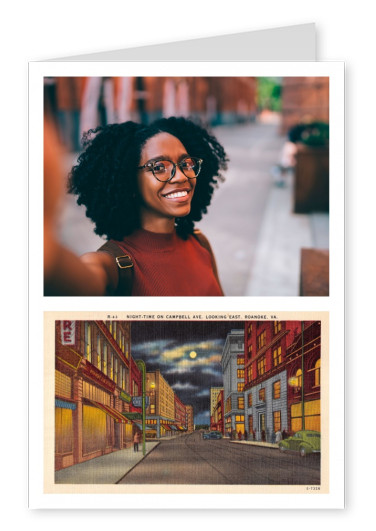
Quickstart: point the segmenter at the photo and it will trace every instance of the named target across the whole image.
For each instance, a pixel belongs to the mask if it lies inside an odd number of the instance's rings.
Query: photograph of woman
[[[130,121],[98,127],[85,133],[83,140],[84,149],[68,177],[68,191],[77,196],[77,204],[86,206],[86,215],[95,225],[95,233],[106,238],[107,242],[97,250],[77,257],[75,268],[61,271],[61,281],[54,275],[45,282],[45,295],[185,296],[223,296],[215,260],[208,239],[193,225],[206,213],[215,187],[227,165],[226,153],[218,141],[203,127],[185,118],[172,117],[157,120],[148,126]],[[77,283],[77,273],[81,269],[81,281]]]

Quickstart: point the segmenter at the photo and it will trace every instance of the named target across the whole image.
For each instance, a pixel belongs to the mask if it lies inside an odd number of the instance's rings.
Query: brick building
[[[131,444],[133,434],[136,427],[124,415],[138,410],[132,407],[131,397],[141,392],[141,374],[131,355],[130,348],[130,323],[111,321],[55,321],[55,468],[61,469],[125,447]]]
[[[252,321],[245,323],[245,358],[244,362],[245,376],[244,396],[245,408],[245,426],[251,438],[272,442],[275,438],[276,431],[295,432],[302,428],[320,430],[320,322],[282,321]],[[302,407],[302,384],[306,382],[303,393],[304,398]]]

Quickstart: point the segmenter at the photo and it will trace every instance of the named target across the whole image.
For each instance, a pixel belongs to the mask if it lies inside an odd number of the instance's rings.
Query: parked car
[[[295,433],[293,436],[279,442],[279,450],[282,452],[289,450],[298,452],[303,457],[309,454],[314,453],[319,453],[321,448],[321,436],[319,432],[311,430],[303,430]]]
[[[204,432],[203,435],[203,439],[221,439],[222,437],[222,433],[218,431],[212,431],[208,432]]]

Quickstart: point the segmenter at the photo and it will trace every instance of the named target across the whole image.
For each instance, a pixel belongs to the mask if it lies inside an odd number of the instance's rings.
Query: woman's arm
[[[100,296],[110,294],[116,289],[118,282],[118,271],[114,258],[107,253],[99,252],[88,253],[80,257],[76,255],[61,244],[56,235],[56,220],[60,200],[64,193],[64,180],[62,166],[63,151],[52,123],[45,121],[44,138],[44,267],[44,295],[87,295]]]

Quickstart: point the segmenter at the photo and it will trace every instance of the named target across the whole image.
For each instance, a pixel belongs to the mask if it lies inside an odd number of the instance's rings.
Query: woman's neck
[[[157,218],[149,219],[145,215],[141,221],[141,228],[147,231],[157,233],[170,233],[174,232],[175,228],[175,218]]]

